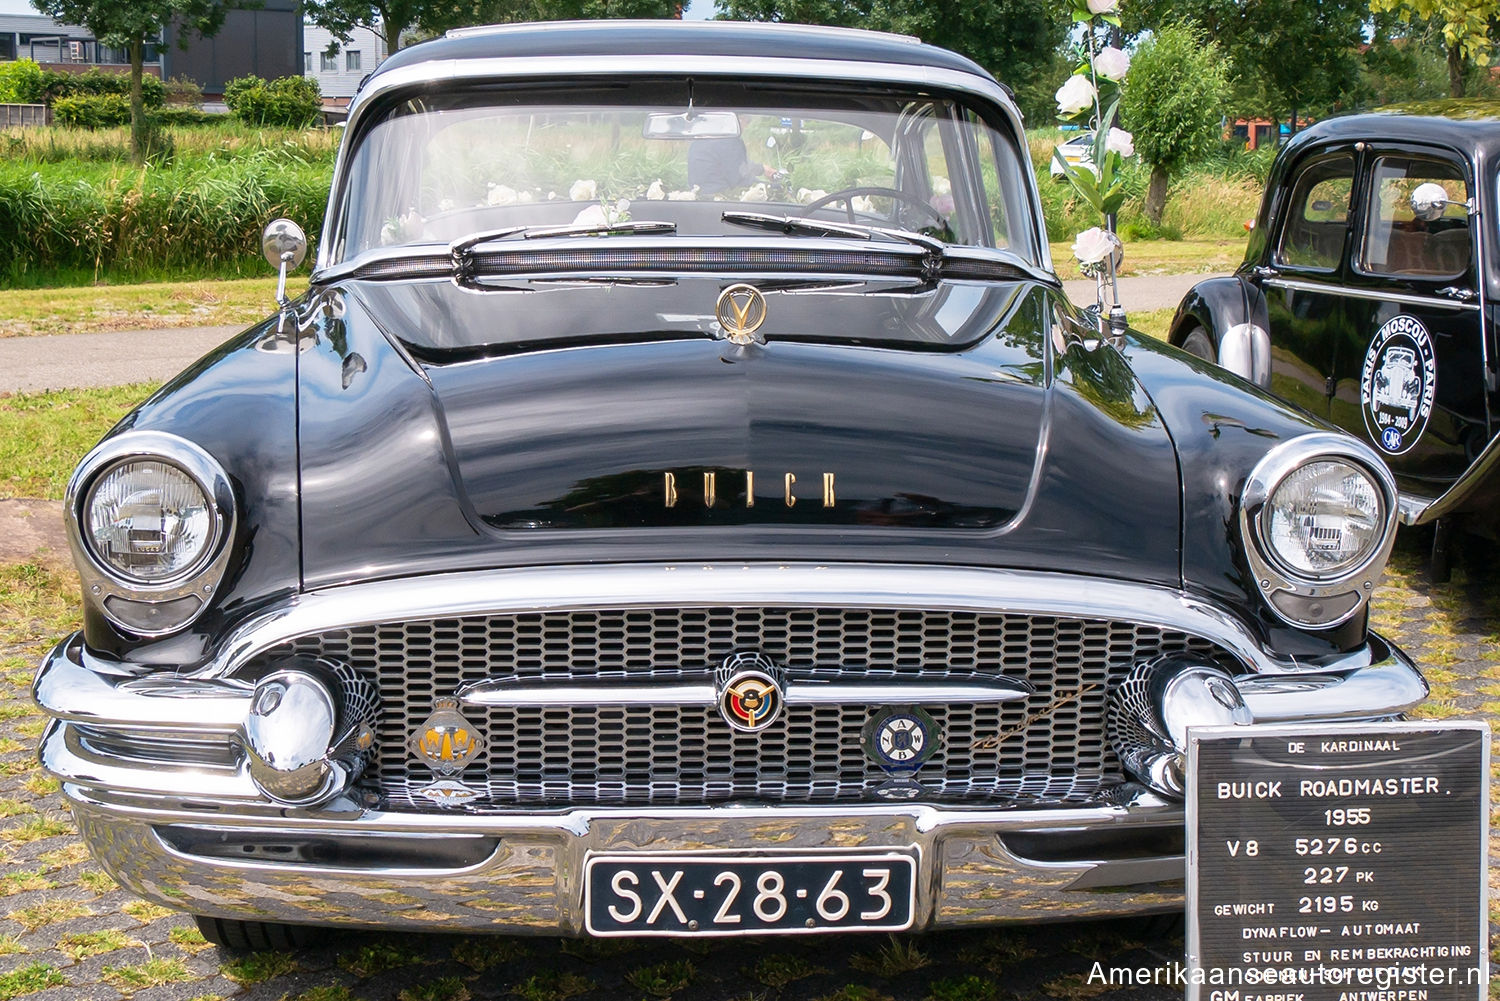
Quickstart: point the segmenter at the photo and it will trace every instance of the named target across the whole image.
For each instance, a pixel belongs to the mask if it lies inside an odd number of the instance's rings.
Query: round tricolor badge
[[[775,721],[780,714],[784,700],[778,670],[772,661],[757,653],[747,654],[736,654],[727,659],[718,671],[719,707],[724,719],[735,729],[747,732],[757,732],[763,730]]]

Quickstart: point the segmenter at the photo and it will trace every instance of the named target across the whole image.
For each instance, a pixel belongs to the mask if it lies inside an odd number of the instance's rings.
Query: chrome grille
[[[415,791],[435,778],[405,750],[406,740],[440,697],[487,676],[508,676],[541,682],[704,678],[732,651],[761,650],[797,677],[953,680],[977,674],[1024,678],[1037,689],[1031,698],[1000,704],[927,706],[942,731],[942,747],[918,773],[927,800],[1080,801],[1098,797],[1124,779],[1105,734],[1106,694],[1139,660],[1179,650],[1215,657],[1213,644],[1174,631],[1122,622],[943,610],[806,608],[676,607],[527,613],[384,623],[303,637],[270,654],[309,653],[344,661],[378,682],[383,710],[368,779],[399,809],[437,809]],[[861,705],[790,706],[766,732],[734,732],[713,708],[660,706],[535,708],[465,706],[465,716],[483,727],[489,746],[460,778],[482,795],[470,808],[516,804],[700,803],[744,799],[778,802],[811,802],[870,798],[889,779],[863,751],[861,732],[872,711]]]

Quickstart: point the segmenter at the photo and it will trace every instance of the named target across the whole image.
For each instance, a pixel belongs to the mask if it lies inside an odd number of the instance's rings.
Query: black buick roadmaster
[[[246,947],[293,944],[315,925],[619,935],[751,934],[911,928],[1181,909],[1184,733],[1190,724],[1383,718],[1419,703],[1427,689],[1408,658],[1367,628],[1367,606],[1393,541],[1398,493],[1377,452],[1210,364],[1134,333],[1114,334],[1065,298],[1052,267],[1018,112],[1004,87],[968,60],[904,37],[794,26],[621,22],[470,29],[396,53],[371,76],[352,105],[308,294],[210,354],[143,403],[83,460],[66,495],[86,623],[45,658],[34,693],[52,719],[40,746],[98,860],[128,889],[193,914],[213,941]],[[269,257],[286,268],[306,250],[298,227],[280,220],[267,230]]]

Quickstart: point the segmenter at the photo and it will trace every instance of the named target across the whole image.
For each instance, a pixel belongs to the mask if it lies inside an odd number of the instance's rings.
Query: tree
[[[1181,23],[1162,27],[1137,48],[1125,88],[1123,105],[1136,150],[1152,170],[1144,209],[1152,225],[1160,225],[1167,198],[1169,179],[1188,165],[1213,151],[1221,134],[1221,114],[1228,87],[1226,68],[1217,44],[1205,40],[1199,30]]]
[[[427,0],[303,0],[302,9],[304,16],[314,24],[327,30],[341,43],[347,43],[355,27],[369,28],[383,39],[388,54],[400,50],[402,35],[410,29],[417,27],[436,5]]]
[[[1359,51],[1369,14],[1369,0],[1134,0],[1122,7],[1123,27],[1128,35],[1138,35],[1154,24],[1180,22],[1192,24],[1218,45],[1222,56],[1228,58],[1231,89],[1229,108],[1248,117],[1264,115],[1276,122],[1290,117],[1294,131],[1302,114],[1320,116],[1337,107],[1347,105],[1361,90],[1362,68]]]
[[[1465,75],[1466,61],[1470,60],[1483,66],[1488,64],[1492,49],[1491,22],[1500,17],[1500,0],[1371,0],[1371,6],[1378,11],[1390,11],[1407,23],[1417,19],[1430,21],[1441,28],[1446,49],[1450,97],[1460,98],[1466,95]]]
[[[932,44],[950,48],[974,60],[1002,80],[1023,85],[1038,79],[1055,80],[1067,72],[1060,68],[1057,54],[1070,26],[1067,5],[1053,0],[987,0],[975,3],[936,3],[925,0],[717,0],[717,15],[729,19],[790,22],[867,28],[915,35]],[[1047,97],[1051,92],[1034,87],[1028,110],[1046,120],[1050,118]]]
[[[664,18],[676,16],[680,4],[676,0],[495,0],[316,0],[303,0],[302,9],[309,20],[331,32],[340,43],[347,43],[354,27],[367,27],[384,39],[388,53],[397,51],[411,31],[434,36],[452,28],[474,25],[528,21],[623,18]]]
[[[130,59],[130,101],[132,152],[137,162],[144,162],[150,151],[149,132],[142,87],[145,45],[160,36],[168,24],[174,22],[203,36],[210,36],[219,29],[232,3],[225,0],[44,0],[32,0],[36,9],[60,21],[86,26],[100,41],[128,49]]]

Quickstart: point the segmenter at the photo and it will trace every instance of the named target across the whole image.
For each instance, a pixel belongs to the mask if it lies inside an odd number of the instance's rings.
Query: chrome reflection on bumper
[[[916,928],[1145,913],[1181,909],[1181,851],[1114,859],[1082,853],[1075,859],[1027,858],[1007,843],[1013,839],[1029,847],[1056,835],[1071,839],[1084,827],[1149,844],[1181,831],[1182,811],[1143,792],[1129,805],[1068,810],[949,811],[903,806],[780,809],[722,807],[650,812],[604,809],[517,817],[421,816],[364,811],[345,820],[179,813],[98,800],[72,785],[65,787],[82,834],[103,867],[123,886],[142,897],[197,914],[234,918],[434,931],[583,934],[583,864],[593,853],[712,852],[743,857],[761,853],[920,849]],[[267,831],[282,858],[294,857],[300,844],[312,845],[301,861],[278,861],[259,850],[240,861],[200,852],[199,845],[264,845]],[[419,867],[404,863],[395,850],[425,840],[457,852],[448,865]],[[385,864],[340,866],[336,846],[343,843],[347,859],[362,854]],[[476,863],[464,855],[475,847],[489,852]],[[319,847],[335,864],[319,864]]]

